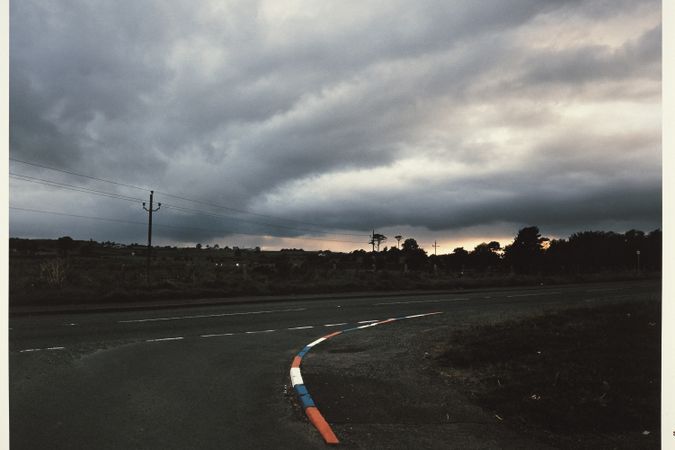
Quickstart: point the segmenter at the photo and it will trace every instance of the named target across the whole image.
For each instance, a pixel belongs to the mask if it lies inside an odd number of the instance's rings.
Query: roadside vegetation
[[[373,233],[372,251],[358,250],[348,253],[294,249],[275,251],[197,245],[191,248],[153,247],[149,277],[147,271],[147,248],[139,244],[124,245],[112,242],[76,241],[67,236],[54,240],[10,239],[10,305],[133,301],[156,298],[198,298],[252,295],[297,294],[432,289],[456,289],[498,286],[532,285],[658,277],[661,269],[661,233],[658,229],[647,234],[634,230],[622,234],[602,232],[575,233],[568,239],[550,240],[541,236],[536,226],[521,229],[512,243],[503,247],[497,242],[482,243],[470,251],[458,247],[446,255],[429,255],[414,239],[397,236],[395,246],[379,248],[388,238]]]
[[[507,426],[541,439],[558,448],[659,448],[660,418],[660,370],[661,302],[626,303],[562,311],[534,318],[478,327],[457,331],[435,349],[436,368],[448,382],[455,384],[474,401]]]

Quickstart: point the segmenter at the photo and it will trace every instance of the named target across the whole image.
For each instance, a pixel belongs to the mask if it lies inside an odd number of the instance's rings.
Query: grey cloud
[[[355,200],[351,205],[341,207],[338,213],[331,212],[330,207],[313,206],[321,210],[327,222],[335,226],[366,231],[372,228],[421,227],[434,231],[455,230],[487,224],[512,223],[514,228],[528,224],[532,224],[563,234],[593,227],[608,221],[645,224],[649,227],[658,228],[661,215],[661,188],[648,183],[641,184],[625,180],[616,186],[588,187],[584,189],[543,189],[541,180],[521,181],[520,186],[504,185],[488,182],[482,187],[464,188],[460,185],[444,191],[436,189],[433,196],[425,195],[426,189],[422,188],[406,193],[397,193],[397,202],[387,202],[388,197],[376,192],[372,202]]]
[[[587,46],[579,48],[567,49],[555,52],[544,52],[528,58],[524,61],[523,66],[530,68],[520,81],[527,86],[533,83],[552,83],[559,82],[577,84],[598,80],[646,77],[660,79],[661,37],[661,25],[648,31],[635,41],[628,42],[618,49],[614,50],[600,46]]]
[[[495,158],[502,158],[501,149],[478,139],[487,127],[507,127],[513,130],[545,129],[562,121],[554,104],[571,90],[580,103],[599,95],[634,99],[660,88],[660,25],[614,50],[594,45],[534,53],[518,44],[513,36],[541,15],[558,15],[595,20],[660,8],[658,2],[557,1],[516,0],[481,3],[403,2],[364,5],[356,18],[333,25],[330,17],[281,24],[282,38],[272,39],[263,23],[260,3],[144,2],[122,6],[116,2],[11,2],[10,83],[10,147],[12,156],[110,179],[241,208],[264,205],[263,199],[298,182],[349,170],[365,172],[394,164],[404,158],[423,156],[439,164],[456,163],[479,169]],[[270,205],[262,212],[364,231],[373,226],[414,225],[437,229],[517,221],[531,210],[499,206],[504,195],[525,199],[522,204],[535,205],[528,192],[537,184],[547,182],[552,204],[539,215],[559,218],[560,205],[569,205],[578,223],[599,219],[584,210],[598,198],[607,198],[606,216],[631,219],[634,208],[612,202],[610,194],[635,181],[625,174],[637,166],[651,177],[660,167],[660,148],[651,129],[628,135],[598,136],[593,123],[572,139],[557,131],[550,138],[526,143],[530,155],[521,171],[510,169],[499,177],[500,183],[467,174],[461,180],[423,181],[400,194],[381,188],[347,202]],[[301,232],[165,213],[179,227],[203,224],[230,231],[298,236]],[[661,186],[659,177],[637,191],[649,196]],[[565,183],[580,176],[585,192],[572,191]],[[160,231],[169,239],[186,239],[183,231]],[[112,208],[121,217],[137,217],[135,212]],[[657,223],[661,216],[651,205],[648,214]],[[603,162],[604,150],[614,148],[614,155]],[[449,210],[437,208],[438,197],[437,192]],[[35,200],[45,199],[47,194],[35,191]],[[194,230],[201,239],[210,235]]]

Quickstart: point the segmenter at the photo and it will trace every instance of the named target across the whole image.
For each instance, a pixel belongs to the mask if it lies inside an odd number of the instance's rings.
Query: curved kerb
[[[305,346],[294,358],[291,365],[290,373],[291,383],[296,393],[304,411],[310,421],[319,432],[327,444],[338,444],[339,440],[316,406],[303,381],[301,374],[300,367],[303,357],[315,346],[325,341],[341,334],[362,329],[389,323],[400,320],[410,319],[439,314],[443,312],[433,312],[429,313],[392,318],[334,332],[320,338]]]

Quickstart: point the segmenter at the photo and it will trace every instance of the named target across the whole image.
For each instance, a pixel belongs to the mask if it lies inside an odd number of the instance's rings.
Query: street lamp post
[[[637,269],[636,267],[638,274],[640,271],[640,254],[641,254],[640,250],[636,250],[637,262]]]

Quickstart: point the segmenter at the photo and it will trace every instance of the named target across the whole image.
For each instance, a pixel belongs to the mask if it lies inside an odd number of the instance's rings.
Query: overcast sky
[[[224,245],[350,250],[365,247],[372,229],[389,236],[415,237],[429,252],[435,239],[441,253],[491,240],[509,244],[520,227],[537,224],[544,236],[563,237],[581,230],[625,231],[632,228],[648,231],[661,227],[661,11],[660,1],[613,0],[371,1],[367,2],[287,1],[16,1],[10,3],[10,158],[10,207],[10,227],[10,237],[48,237],[145,242],[147,215],[141,205],[153,188],[162,208],[153,216],[155,244],[217,243]]]

